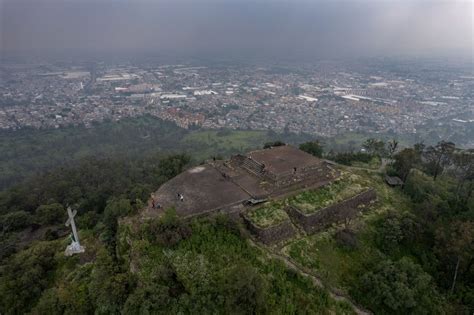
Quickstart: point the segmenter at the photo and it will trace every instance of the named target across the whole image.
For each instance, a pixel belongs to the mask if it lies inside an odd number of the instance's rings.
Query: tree
[[[167,179],[169,179],[181,173],[186,165],[190,162],[190,157],[184,154],[179,154],[181,155],[174,155],[166,158],[160,161],[160,165],[159,171],[160,175],[166,178]]]
[[[465,202],[469,199],[474,189],[473,185],[474,179],[474,149],[467,150],[461,150],[453,153],[453,164],[456,166],[453,172],[458,181],[456,192],[457,196],[460,197],[463,191],[465,184],[467,184],[467,188],[465,198],[463,198]]]
[[[363,147],[369,154],[373,155],[384,156],[386,152],[385,151],[385,144],[383,140],[373,138],[369,138],[364,142]]]
[[[415,241],[415,239],[420,230],[420,227],[413,214],[407,212],[401,213],[394,211],[390,211],[380,220],[377,226],[378,242],[381,249],[387,252],[392,251],[403,242],[407,243]]]
[[[16,211],[0,216],[0,226],[3,232],[3,233],[22,229],[28,226],[29,226],[32,221],[31,215],[28,213],[24,211]]]
[[[39,206],[36,210],[36,214],[37,220],[40,224],[52,224],[62,222],[66,217],[66,212],[61,204],[57,203],[53,203],[53,204]]]
[[[426,146],[423,142],[417,142],[419,143],[415,143],[413,147],[416,152],[421,155],[423,153]]]
[[[168,293],[170,289],[166,286],[159,284],[160,283],[150,282],[136,288],[134,292],[129,295],[123,308],[122,314],[162,314],[166,313],[166,309],[170,303],[171,299]]]
[[[458,272],[460,268],[464,270],[469,270],[474,263],[474,221],[456,221],[450,224],[440,227],[436,232],[436,251],[443,260],[451,261],[451,266],[454,267],[453,276],[450,288],[452,294],[454,290],[458,276]]]
[[[441,312],[441,298],[435,287],[431,277],[418,265],[409,259],[405,257],[395,262],[388,260],[382,262],[373,271],[369,271],[361,277],[360,284],[358,288],[359,292],[354,292],[354,294],[360,295],[361,300],[379,313],[416,314],[432,314]]]
[[[300,144],[299,149],[315,156],[321,158],[323,154],[323,145],[317,140],[313,141],[311,141]]]
[[[436,196],[436,188],[435,184],[430,177],[423,173],[415,169],[411,173],[411,174],[407,179],[404,185],[404,191],[414,202],[419,203],[428,200],[432,196]]]
[[[405,182],[412,168],[421,163],[421,158],[415,149],[410,148],[406,148],[401,151],[394,156],[394,160],[393,166],[399,177]]]
[[[126,300],[132,288],[132,284],[130,276],[127,272],[123,272],[120,267],[115,262],[113,257],[108,254],[106,250],[100,250],[95,263],[95,267],[92,272],[89,287],[89,294],[93,297],[96,313],[103,314],[118,314]]]
[[[435,146],[430,146],[426,148],[423,155],[427,162],[427,168],[429,172],[433,175],[433,179],[436,180],[437,176],[443,172],[445,167],[451,163],[452,163],[452,155],[455,149],[455,144],[451,142],[441,141]]]
[[[42,242],[9,258],[7,262],[0,269],[0,312],[3,314],[16,314],[27,313],[36,302],[42,293],[50,284],[53,278],[52,277],[56,262],[54,257],[58,250],[57,243],[47,242]]]
[[[142,230],[142,232],[147,239],[152,243],[157,243],[165,247],[172,247],[177,244],[182,240],[188,238],[191,234],[191,230],[189,226],[185,223],[179,219],[174,208],[166,209],[164,216],[158,220],[153,220],[148,223]]]
[[[104,211],[103,221],[106,227],[105,231],[102,235],[102,239],[105,243],[110,252],[115,255],[116,240],[116,236],[118,225],[118,218],[122,217],[131,213],[132,211],[132,207],[129,199],[119,199],[115,200],[113,199],[109,201]]]
[[[399,144],[397,140],[393,139],[387,142],[387,147],[388,153],[390,157],[394,157],[393,156],[397,149]]]
[[[279,140],[273,142],[269,142],[265,143],[263,148],[266,149],[279,146],[282,146],[287,145],[285,143]]]
[[[132,207],[129,199],[115,199],[117,200],[112,199],[113,200],[109,201],[104,211],[104,222],[107,226],[111,227],[115,227],[117,223],[117,219],[124,216],[130,214],[132,211]]]
[[[247,265],[239,264],[229,272],[228,276],[224,285],[224,289],[226,313],[239,314],[258,314],[264,312],[265,302],[265,294],[266,284],[264,280],[255,269]]]

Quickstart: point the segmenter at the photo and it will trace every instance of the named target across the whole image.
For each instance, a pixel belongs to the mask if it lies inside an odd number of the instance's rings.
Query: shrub
[[[37,218],[37,221],[41,224],[52,224],[59,223],[66,220],[66,212],[64,208],[61,204],[57,203],[47,205],[42,205],[37,208],[35,213]]]
[[[282,146],[286,145],[285,144],[284,142],[277,140],[279,141],[269,142],[265,143],[263,148],[265,149],[273,147]]]
[[[32,223],[32,219],[31,215],[27,212],[23,211],[16,211],[7,214],[0,217],[0,226],[4,232],[7,232],[19,230],[24,228],[28,226]]]
[[[181,240],[186,239],[191,236],[191,228],[187,224],[180,221],[176,214],[175,208],[171,208],[165,211],[165,215],[161,219],[152,221],[146,226],[142,232],[149,241],[153,243],[157,243],[165,247],[172,247],[179,243]]]

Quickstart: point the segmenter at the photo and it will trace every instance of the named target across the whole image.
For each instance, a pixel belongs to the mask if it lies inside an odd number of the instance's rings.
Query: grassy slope
[[[350,227],[356,231],[359,243],[358,248],[351,250],[345,249],[339,246],[334,237],[335,229],[330,229],[324,232],[293,240],[283,248],[282,252],[304,267],[319,275],[329,286],[348,291],[350,284],[370,266],[382,260],[384,255],[376,249],[374,242],[375,233],[373,224],[381,214],[389,210],[406,211],[410,209],[410,201],[397,189],[390,188],[384,183],[380,174],[361,170],[351,170],[357,175],[356,180],[360,185],[372,187],[376,190],[378,197],[378,203],[362,216],[349,223]]]
[[[280,261],[270,257],[235,230],[218,221],[203,219],[191,223],[192,235],[169,248],[147,239],[133,224],[133,220],[122,220],[117,237],[117,250],[125,271],[129,271],[137,288],[160,286],[163,270],[170,268],[174,271],[180,284],[179,293],[166,305],[159,306],[162,313],[224,313],[225,295],[219,293],[220,288],[226,288],[227,278],[231,272],[244,266],[244,270],[254,270],[258,275],[264,288],[265,314],[355,314],[347,303],[336,301],[330,297],[327,291],[317,286],[309,279],[293,271]],[[106,292],[95,292],[97,283],[97,272],[104,269],[98,265],[97,255],[105,249],[96,231],[82,229],[80,233],[82,245],[87,249],[84,254],[68,257],[64,256],[64,249],[69,242],[68,237],[53,241],[44,241],[32,243],[30,248],[14,255],[23,255],[27,251],[34,251],[48,244],[55,247],[55,254],[53,260],[54,269],[50,270],[45,280],[45,287],[42,292],[36,292],[32,301],[33,313],[39,312],[36,308],[52,298],[67,312],[78,313],[93,312],[92,304],[96,294],[108,295]],[[161,292],[155,292],[158,296]]]
[[[291,272],[283,263],[267,256],[262,250],[250,245],[249,241],[217,224],[212,224],[205,220],[193,221],[192,228],[193,232],[190,238],[182,241],[175,247],[166,249],[159,245],[139,238],[135,235],[122,235],[122,238],[127,238],[130,245],[131,262],[136,268],[139,283],[145,283],[150,280],[161,264],[171,264],[177,273],[177,277],[181,280],[188,291],[200,292],[199,294],[213,294],[207,291],[209,286],[215,286],[223,279],[219,279],[225,272],[244,265],[255,269],[262,278],[268,290],[268,294],[265,298],[268,314],[286,314],[307,313],[330,314],[352,314],[353,312],[349,305],[335,301],[329,297],[326,291],[317,287],[308,279]]]

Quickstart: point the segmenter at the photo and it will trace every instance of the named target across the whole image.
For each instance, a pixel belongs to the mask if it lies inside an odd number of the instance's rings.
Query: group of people
[[[151,197],[151,207],[154,209],[159,209],[161,208],[161,204],[155,201],[155,196],[152,192]],[[177,198],[182,202],[184,202],[184,198],[183,194],[179,193],[177,193]]]
[[[160,209],[161,207],[161,205],[160,204],[155,202],[154,196],[152,196],[152,208],[155,209]]]

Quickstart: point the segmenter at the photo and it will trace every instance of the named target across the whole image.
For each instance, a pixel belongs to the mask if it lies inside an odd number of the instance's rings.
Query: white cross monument
[[[78,233],[77,232],[75,223],[74,218],[77,213],[77,211],[76,210],[72,211],[70,206],[67,207],[68,217],[69,217],[65,224],[67,226],[71,226],[73,234],[72,241],[70,245],[68,245],[65,251],[65,255],[68,256],[72,256],[73,254],[82,253],[85,251],[84,247],[80,245]]]

